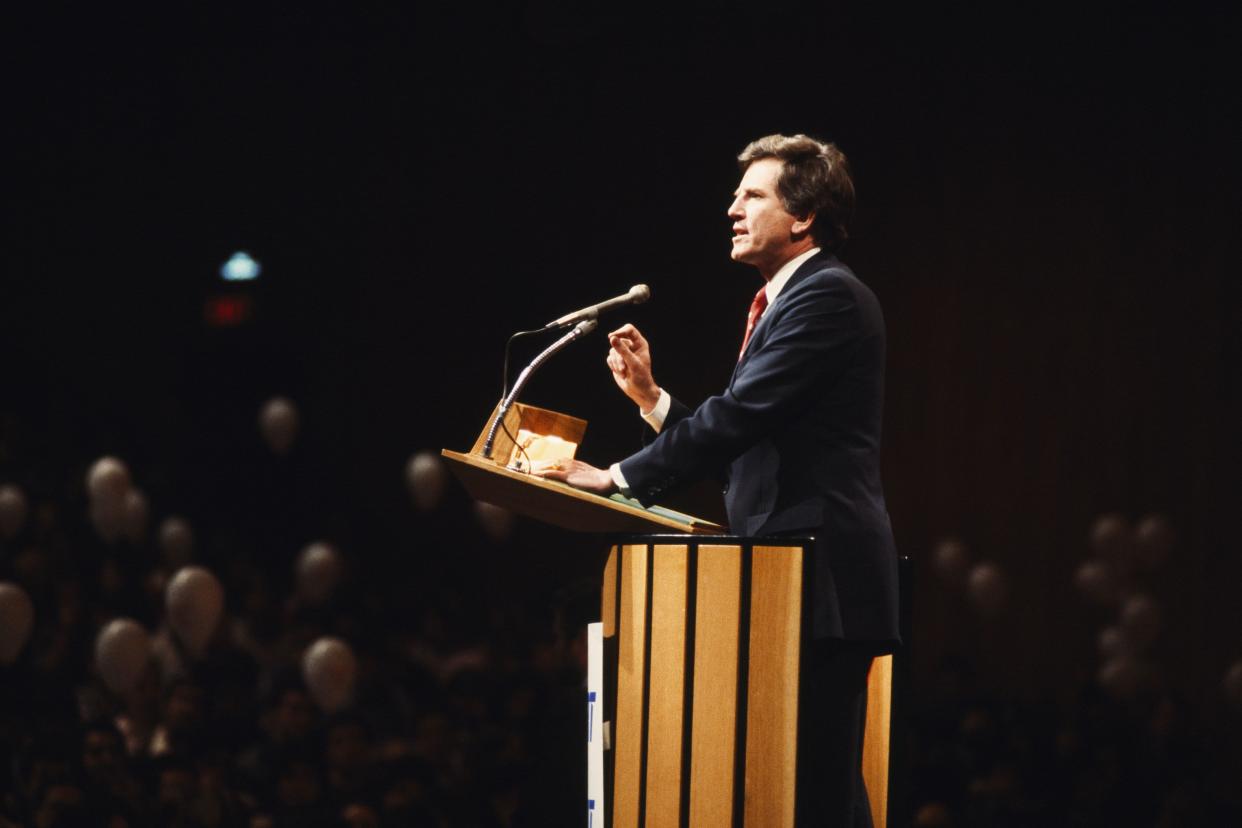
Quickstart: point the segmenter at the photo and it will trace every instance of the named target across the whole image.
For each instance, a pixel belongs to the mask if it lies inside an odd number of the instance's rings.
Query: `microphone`
[[[596,319],[602,313],[621,306],[646,302],[650,297],[650,289],[645,283],[634,286],[625,294],[562,316],[546,325],[543,330],[568,327],[586,319]]]

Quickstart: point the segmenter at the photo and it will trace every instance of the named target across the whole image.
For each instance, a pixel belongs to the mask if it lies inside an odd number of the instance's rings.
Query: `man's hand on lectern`
[[[608,495],[616,491],[616,486],[608,470],[597,468],[578,460],[559,460],[545,468],[534,468],[531,473],[537,476],[563,482],[578,489],[602,495]]]
[[[645,412],[651,411],[660,399],[660,389],[653,379],[650,352],[647,342],[637,328],[628,323],[609,334],[610,350],[606,361],[619,388]]]

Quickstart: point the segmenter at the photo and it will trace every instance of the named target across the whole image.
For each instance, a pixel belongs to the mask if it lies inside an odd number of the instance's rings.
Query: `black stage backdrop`
[[[414,513],[401,479],[412,451],[469,446],[498,394],[505,336],[646,281],[654,299],[627,315],[650,335],[660,382],[693,402],[723,387],[758,277],[727,259],[734,154],[761,133],[802,131],[837,141],[852,159],[861,205],[846,259],[882,298],[890,344],[884,471],[899,548],[917,560],[916,667],[926,675],[953,653],[982,663],[982,684],[1011,695],[1071,693],[1096,670],[1094,635],[1104,620],[1077,597],[1071,583],[1096,515],[1166,513],[1179,534],[1174,554],[1150,589],[1165,605],[1161,664],[1189,692],[1211,691],[1239,649],[1238,462],[1238,196],[1236,14],[965,9],[933,4],[860,13],[819,4],[694,3],[695,8],[564,2],[228,7],[182,0],[145,11],[53,3],[4,27],[6,203],[3,296],[4,477],[23,480],[36,496],[59,496],[100,453],[125,456],[160,514],[179,511],[220,529],[211,541],[286,560],[311,536],[341,537],[369,576],[398,591],[404,578],[456,578],[436,562],[458,523]],[[531,383],[526,400],[590,420],[582,457],[606,464],[635,447],[641,427],[603,367],[605,340],[598,334],[561,356]],[[596,542],[522,522],[512,543],[481,554],[487,590],[594,573],[603,555]],[[929,553],[949,535],[1007,572],[1010,605],[994,618],[974,614],[962,592],[934,576]],[[221,331],[203,325],[203,301],[223,289],[214,271],[237,248],[263,262],[252,325]],[[260,402],[280,392],[301,405],[304,432],[294,456],[278,467],[262,450],[254,424]],[[265,516],[278,499],[304,534],[283,537]],[[719,506],[702,490],[683,502],[709,512]],[[456,491],[447,510],[468,506]]]

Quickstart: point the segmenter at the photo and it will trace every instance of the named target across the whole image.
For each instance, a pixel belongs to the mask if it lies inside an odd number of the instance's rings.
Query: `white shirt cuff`
[[[628,498],[630,495],[630,489],[620,469],[619,463],[615,463],[610,466],[608,470],[614,483],[622,494]]]
[[[656,433],[660,431],[669,412],[671,405],[671,396],[661,387],[659,399],[651,410],[646,412],[640,412],[641,416]]]

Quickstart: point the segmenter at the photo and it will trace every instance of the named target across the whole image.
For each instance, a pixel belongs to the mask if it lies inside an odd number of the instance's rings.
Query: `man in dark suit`
[[[691,411],[654,383],[648,343],[631,324],[611,333],[608,363],[618,384],[659,434],[644,449],[606,470],[575,461],[546,475],[599,494],[620,490],[646,504],[711,473],[727,473],[726,504],[731,532],[749,536],[795,535],[816,538],[810,564],[813,635],[803,673],[803,714],[800,730],[799,825],[871,825],[860,768],[866,677],[873,655],[890,651],[898,640],[896,558],[879,472],[885,345],[884,323],[876,297],[835,255],[847,237],[855,196],[846,158],[835,146],[803,136],[772,135],[751,143],[738,158],[743,175],[728,214],[733,223],[732,259],[756,266],[765,283],[752,304],[739,361],[727,388]]]

